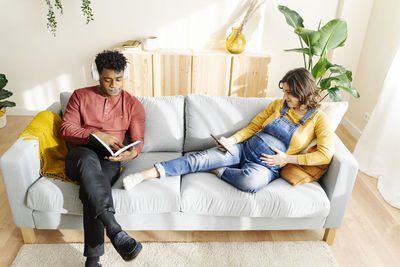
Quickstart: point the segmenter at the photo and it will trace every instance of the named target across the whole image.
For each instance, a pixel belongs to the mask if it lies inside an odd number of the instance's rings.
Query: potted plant
[[[329,62],[326,56],[328,50],[332,50],[337,48],[343,46],[347,38],[347,23],[342,19],[333,19],[323,26],[319,25],[317,31],[304,28],[302,17],[295,11],[290,9],[285,6],[279,5],[278,8],[280,12],[284,14],[287,24],[294,28],[294,33],[298,35],[301,48],[289,49],[284,51],[289,51],[302,53],[304,62],[304,67],[310,71],[317,82],[318,89],[325,93],[322,100],[328,95],[332,101],[341,101],[341,90],[348,92],[354,97],[358,98],[360,96],[356,88],[351,87],[352,77],[352,71],[346,70],[343,66]]]
[[[14,102],[8,101],[0,101],[0,128],[3,128],[6,124],[6,107],[12,107],[16,105]],[[8,82],[5,75],[4,74],[0,74],[0,100],[3,100],[11,96],[13,93],[9,91],[4,89],[5,86]]]

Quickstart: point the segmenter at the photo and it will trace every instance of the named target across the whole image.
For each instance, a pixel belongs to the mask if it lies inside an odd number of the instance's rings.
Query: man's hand
[[[287,163],[291,163],[298,164],[298,156],[296,155],[288,155],[285,153],[273,147],[270,149],[277,153],[275,155],[271,155],[263,153],[262,153],[260,158],[262,163],[263,163],[269,166],[281,165]]]
[[[117,156],[115,157],[109,156],[104,158],[112,161],[129,161],[137,157],[138,154],[135,148],[133,146],[132,148],[123,152]]]
[[[229,149],[229,147],[235,144],[236,144],[236,139],[232,136],[228,138],[226,138],[222,136],[219,140],[225,147]],[[218,143],[218,142],[215,142],[216,145],[218,149],[225,152],[225,149],[219,144]]]
[[[103,142],[114,150],[119,150],[119,149],[124,147],[124,146],[118,138],[112,135],[98,131],[94,133],[93,134],[100,138]]]

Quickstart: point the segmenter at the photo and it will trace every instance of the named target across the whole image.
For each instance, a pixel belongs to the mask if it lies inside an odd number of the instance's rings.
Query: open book
[[[89,139],[88,146],[93,149],[105,156],[117,156],[123,152],[131,148],[132,147],[136,147],[142,142],[138,140],[122,148],[115,152],[111,150],[111,148],[107,145],[99,138],[95,135],[90,133]]]

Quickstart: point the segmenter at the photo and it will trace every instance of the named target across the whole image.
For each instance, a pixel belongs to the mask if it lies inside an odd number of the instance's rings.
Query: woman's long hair
[[[305,105],[309,109],[317,109],[320,105],[320,99],[319,90],[318,90],[314,79],[311,73],[307,69],[303,68],[297,68],[287,72],[283,78],[279,82],[279,88],[283,89],[282,84],[287,83],[289,87],[290,91],[289,93],[298,98],[299,98],[300,105]]]

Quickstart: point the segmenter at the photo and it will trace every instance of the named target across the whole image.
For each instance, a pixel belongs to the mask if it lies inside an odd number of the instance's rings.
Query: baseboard
[[[350,134],[358,141],[361,136],[362,131],[353,123],[348,119],[349,118],[344,117],[341,123]]]
[[[40,112],[40,111],[33,110],[29,110],[25,108],[19,107],[13,107],[11,108],[7,108],[6,114],[8,115],[23,116],[34,116]]]

